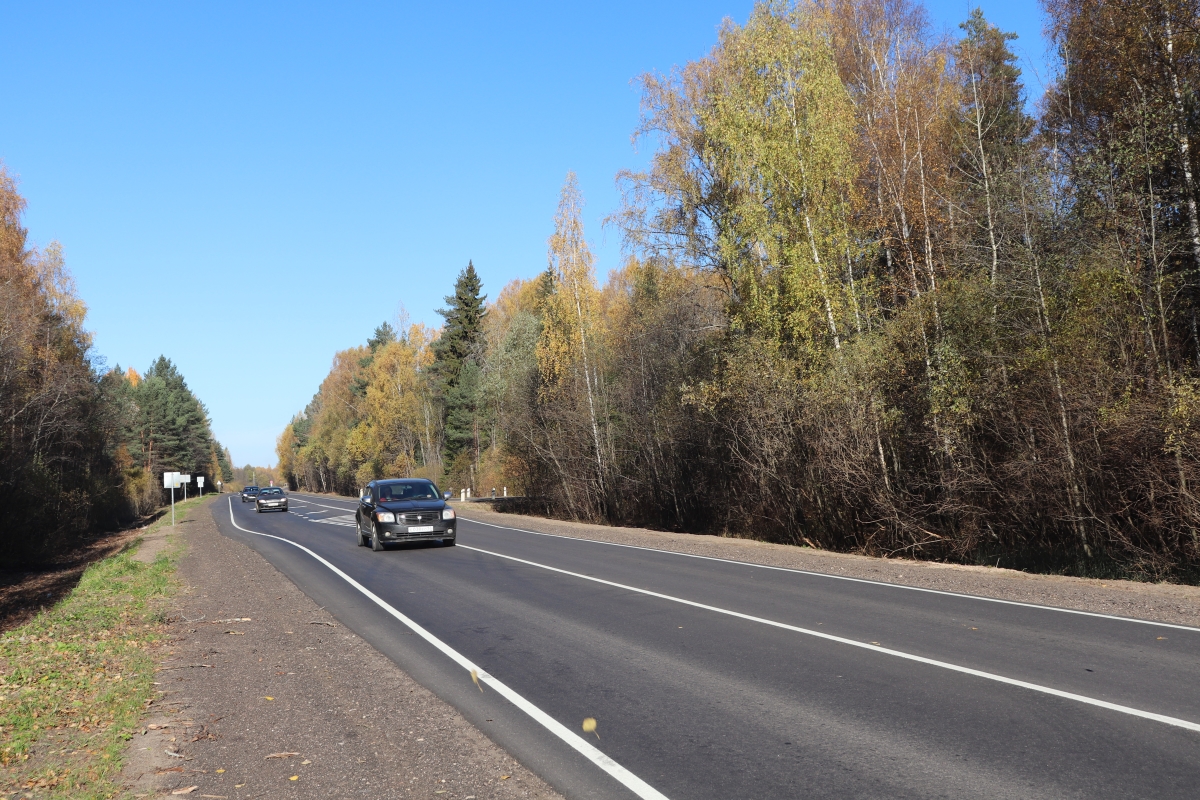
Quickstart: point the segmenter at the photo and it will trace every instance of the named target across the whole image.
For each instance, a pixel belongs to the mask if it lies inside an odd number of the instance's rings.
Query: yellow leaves
[[[583,719],[582,730],[586,733],[593,733],[599,739],[599,735],[597,731],[597,723],[595,719],[591,717]]]
[[[481,692],[481,694],[484,690],[478,678],[478,674],[476,670],[472,669],[470,673],[471,678],[474,683]]]
[[[553,391],[571,371],[588,360],[588,348],[595,349],[602,332],[599,296],[594,274],[593,258],[584,236],[582,217],[583,200],[575,174],[571,171],[564,182],[555,219],[555,230],[548,243],[549,269],[554,289],[542,298],[543,332],[537,347],[538,368],[549,391]]]

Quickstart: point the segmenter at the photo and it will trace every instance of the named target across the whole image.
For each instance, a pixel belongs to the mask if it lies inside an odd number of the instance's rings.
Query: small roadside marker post
[[[202,497],[203,493],[203,489],[205,481],[205,477],[201,475],[202,476],[197,476],[198,494]]]
[[[184,493],[184,500],[187,501],[187,486],[191,481],[192,477],[190,474],[186,475],[182,475],[177,473],[180,483],[183,487]]]

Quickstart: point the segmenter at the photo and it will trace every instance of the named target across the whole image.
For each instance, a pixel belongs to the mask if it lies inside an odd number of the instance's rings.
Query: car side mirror
[[[451,492],[447,491],[446,490],[443,494],[443,499],[448,501],[451,497]]]

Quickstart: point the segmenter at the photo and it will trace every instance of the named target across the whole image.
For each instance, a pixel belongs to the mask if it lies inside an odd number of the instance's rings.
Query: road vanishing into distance
[[[254,548],[325,608],[569,798],[1018,798],[1200,798],[1200,629],[1086,614],[542,534],[472,522],[468,505],[459,519],[457,547],[410,543],[382,553],[355,544],[354,501],[291,493],[289,513],[259,514],[234,496],[211,507],[223,533]],[[378,678],[366,673],[346,678],[367,683]],[[598,721],[595,732],[582,731],[587,717]]]

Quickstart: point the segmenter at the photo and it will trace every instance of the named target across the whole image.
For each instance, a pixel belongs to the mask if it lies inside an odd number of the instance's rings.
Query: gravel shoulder
[[[181,533],[186,550],[177,570],[181,587],[170,622],[172,641],[158,674],[159,698],[130,744],[124,777],[133,797],[181,795],[212,798],[311,797],[417,797],[470,799],[559,798],[558,794],[444,703],[333,618],[253,550],[221,535],[205,509]]]
[[[1200,627],[1200,587],[1173,584],[1087,579],[1063,576],[1031,574],[1014,570],[873,557],[709,535],[685,534],[557,520],[494,511],[486,502],[469,501],[452,503],[463,519],[545,533],[760,564],[950,592]]]

